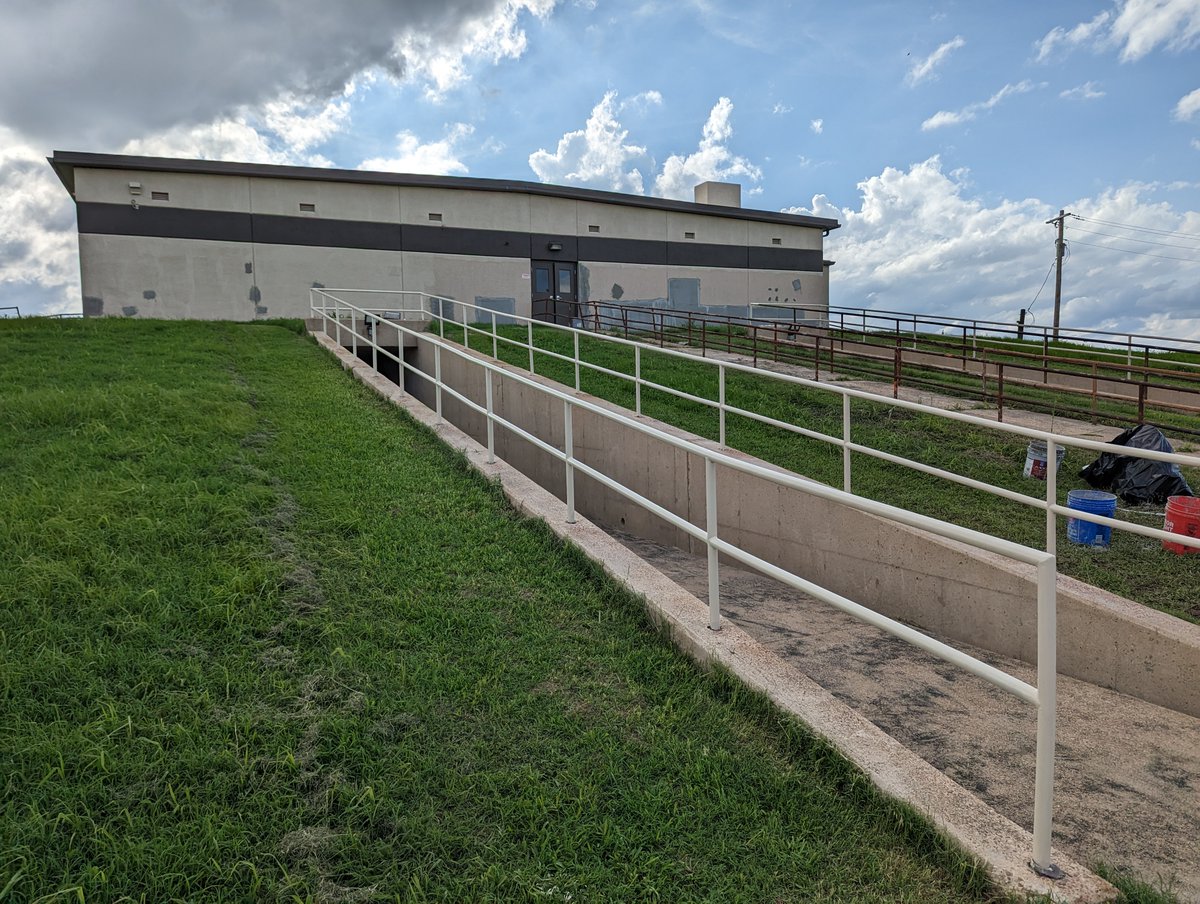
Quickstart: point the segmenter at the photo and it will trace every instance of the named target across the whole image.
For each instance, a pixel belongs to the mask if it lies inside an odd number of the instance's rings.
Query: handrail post
[[[580,372],[580,335],[577,330],[573,332],[574,375],[576,392],[581,391]]]
[[[335,297],[335,333],[336,343],[340,349],[342,345],[341,332],[341,316],[340,309],[341,299]]]
[[[718,552],[713,543],[717,536],[717,500],[716,463],[712,458],[705,458],[707,562],[709,602],[709,628],[716,632],[721,628],[720,615],[719,564]]]
[[[851,492],[851,452],[850,448],[851,434],[851,421],[850,396],[843,393],[843,435],[842,439],[843,453],[843,490],[847,493]]]
[[[574,471],[573,462],[573,409],[569,399],[564,399],[564,436],[566,501],[567,511],[566,522],[570,524],[576,524]]]
[[[401,393],[404,393],[405,368],[404,355],[404,347],[402,329],[398,321],[393,321],[392,324],[396,333],[397,355],[398,361],[398,387]]]
[[[1051,555],[1056,555],[1057,526],[1056,515],[1052,508],[1057,502],[1058,495],[1057,488],[1057,445],[1053,439],[1048,439],[1046,444],[1047,448],[1046,495],[1046,551]]]
[[[527,323],[527,333],[528,353],[529,373],[535,374],[534,350],[533,327],[532,318]]]
[[[493,383],[493,371],[489,368],[484,368],[485,381],[486,430],[487,440],[488,464],[495,463],[494,420]]]
[[[641,345],[634,345],[634,367],[635,401],[635,414],[640,417],[642,412],[641,409]]]
[[[1037,696],[1038,704],[1032,869],[1038,874],[1053,879],[1063,878],[1065,874],[1052,860],[1051,845],[1053,810],[1054,766],[1056,723],[1056,559],[1051,556],[1037,566],[1038,580]]]
[[[443,423],[442,398],[441,354],[441,346],[438,342],[434,344],[435,359],[435,406],[438,424]]]
[[[372,367],[373,371],[378,372],[378,320],[372,324],[369,333],[369,339],[371,343],[372,355]]]
[[[726,444],[726,369],[722,364],[718,364],[718,400],[719,422],[719,443],[723,448]]]
[[[491,312],[492,340],[492,358],[498,360],[498,349],[497,326],[496,312]]]

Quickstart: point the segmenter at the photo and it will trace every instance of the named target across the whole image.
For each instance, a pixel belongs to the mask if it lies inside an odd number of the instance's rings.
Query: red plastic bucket
[[[1166,505],[1164,531],[1200,539],[1200,497],[1186,496],[1171,496]],[[1163,540],[1163,549],[1179,554],[1192,553],[1200,553],[1200,548]]]

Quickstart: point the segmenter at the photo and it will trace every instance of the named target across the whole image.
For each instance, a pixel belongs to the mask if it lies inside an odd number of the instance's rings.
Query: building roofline
[[[74,168],[123,169],[162,172],[289,179],[414,187],[439,188],[526,194],[661,210],[822,229],[827,232],[840,227],[838,220],[777,212],[727,207],[597,190],[514,180],[350,170],[328,168],[137,156],[55,150],[48,161],[70,194],[75,197]]]

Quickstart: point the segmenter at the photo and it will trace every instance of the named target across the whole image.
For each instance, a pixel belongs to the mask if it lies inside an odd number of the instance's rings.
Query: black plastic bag
[[[1094,488],[1113,492],[1129,504],[1165,503],[1170,496],[1190,496],[1194,495],[1178,467],[1171,463],[1105,452],[1080,471],[1080,476]],[[1134,448],[1170,453],[1174,451],[1169,442],[1159,429],[1147,424],[1127,429],[1109,443]]]

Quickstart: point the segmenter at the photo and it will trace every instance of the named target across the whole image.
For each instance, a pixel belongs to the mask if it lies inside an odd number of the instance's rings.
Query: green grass
[[[967,901],[993,898],[980,872],[907,809],[888,802],[828,747],[725,676],[704,674],[649,628],[639,603],[541,525],[517,516],[499,493],[431,435],[360,386],[291,326],[103,320],[0,323],[0,776],[0,901],[194,901]]]
[[[851,405],[853,439],[861,444],[1039,498],[1046,492],[1042,483],[1022,477],[1027,441],[995,431],[877,403],[856,400]],[[1045,515],[1036,509],[857,453],[852,459],[853,491],[858,494],[1035,547],[1045,548]],[[1111,549],[1099,550],[1073,545],[1067,541],[1065,519],[1059,519],[1057,545],[1061,572],[1184,619],[1200,622],[1196,588],[1200,575],[1200,556],[1180,556],[1163,551],[1158,541],[1116,531]],[[842,401],[837,394],[790,385],[758,376],[728,372],[727,399],[730,404],[836,437],[842,434]],[[728,416],[726,442],[731,446],[832,486],[842,487],[842,453],[839,447],[741,417]],[[646,350],[642,356],[642,377],[709,400],[718,398],[717,369],[710,364]],[[651,416],[712,440],[718,437],[718,416],[712,408],[649,389],[642,390],[642,411]],[[634,371],[632,350],[599,339],[583,336],[580,349],[583,359],[629,375]],[[582,369],[582,389],[631,409],[635,404],[631,381]],[[1096,456],[1081,449],[1068,451],[1058,480],[1060,503],[1065,505],[1068,490],[1088,487],[1077,472]],[[537,347],[571,355],[570,335],[540,327],[534,335]],[[573,365],[538,355],[537,372],[574,386]],[[1118,512],[1119,517],[1161,529],[1161,507]],[[500,343],[501,358],[526,368],[527,352]],[[472,346],[490,353],[491,337],[473,333]],[[1194,488],[1200,488],[1200,474],[1193,469],[1184,474]],[[504,334],[523,339],[523,328],[504,327]],[[461,328],[447,333],[447,338],[461,339]]]

